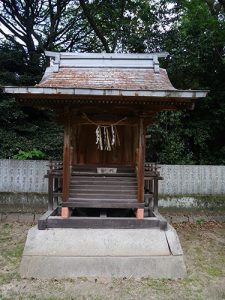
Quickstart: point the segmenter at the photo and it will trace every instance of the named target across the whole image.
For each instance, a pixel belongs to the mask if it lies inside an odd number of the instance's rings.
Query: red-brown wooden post
[[[48,173],[48,210],[53,210],[53,191],[54,187],[53,178],[52,170],[50,167],[50,171]]]
[[[138,202],[144,202],[144,146],[145,148],[144,141],[144,132],[143,117],[140,117],[139,124],[139,138],[138,157],[138,163],[137,161],[138,169],[138,175],[137,173],[138,179]],[[139,219],[143,219],[144,217],[144,209],[138,209],[137,212],[137,218]]]
[[[75,125],[71,126],[71,141],[70,152],[71,150],[70,157],[71,163],[69,164],[74,165],[75,161],[76,162],[74,158],[75,158],[74,154],[75,150],[75,126],[73,126]]]
[[[156,176],[154,179],[154,204],[153,209],[155,213],[158,213],[158,177],[160,176]]]
[[[70,165],[71,160],[70,157],[71,153],[70,148],[71,132],[70,121],[70,117],[68,112],[66,115],[66,118],[64,126],[64,143],[63,162],[63,193],[62,198],[63,202],[64,202],[68,201],[69,197],[69,193],[70,175],[71,174]],[[68,207],[62,207],[61,217],[66,218],[69,216],[69,211]]]

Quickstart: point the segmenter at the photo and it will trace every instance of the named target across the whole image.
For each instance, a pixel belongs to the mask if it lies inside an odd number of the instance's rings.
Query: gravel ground
[[[56,299],[80,299],[84,300],[88,299],[92,300],[113,299],[126,300],[153,299],[190,299],[197,300],[204,299],[208,300],[221,299],[225,299],[225,223],[219,222],[206,222],[203,220],[199,220],[195,223],[190,223],[174,224],[179,235],[184,252],[188,274],[186,278],[181,280],[155,280],[148,278],[137,280],[130,278],[108,280],[104,279],[94,279],[80,278],[73,280],[31,280],[21,279],[18,273],[19,265],[27,232],[30,227],[29,225],[14,223],[0,223],[0,300],[29,299],[51,300]]]

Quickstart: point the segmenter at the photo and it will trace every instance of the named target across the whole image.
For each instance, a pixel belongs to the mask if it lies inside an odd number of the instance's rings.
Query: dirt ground
[[[181,280],[155,280],[148,278],[137,280],[130,278],[107,280],[80,278],[73,280],[31,280],[21,279],[18,273],[18,269],[22,253],[27,232],[31,226],[17,223],[0,224],[0,300],[29,299],[51,300],[56,299],[71,299],[93,300],[112,299],[129,300],[133,299],[137,300],[142,299],[189,299],[197,300],[204,299],[210,300],[219,299],[225,299],[225,223],[213,222],[206,222],[199,220],[196,224],[184,223],[175,225],[183,247],[188,274],[186,278]]]

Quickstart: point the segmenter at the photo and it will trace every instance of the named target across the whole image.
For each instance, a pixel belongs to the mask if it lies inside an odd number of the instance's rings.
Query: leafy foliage
[[[181,89],[205,89],[210,90],[208,97],[197,101],[194,111],[174,112],[161,112],[156,119],[158,123],[148,129],[152,137],[148,144],[149,159],[153,160],[156,159],[162,163],[219,164],[225,164],[225,126],[224,122],[225,116],[225,63],[224,59],[225,55],[224,51],[225,39],[225,20],[224,7],[215,1],[207,1],[197,0],[195,1],[180,1],[180,5],[177,9],[178,21],[172,24],[171,28],[166,34],[165,45],[170,54],[168,60],[163,62],[168,71],[174,86]],[[209,8],[208,3],[218,7],[216,13]]]
[[[207,0],[187,0],[171,1],[159,0],[152,1],[142,0],[94,0],[90,1],[78,0],[73,1],[69,0],[14,1],[4,0],[0,2],[0,32],[4,38],[0,43],[0,84],[5,85],[33,85],[39,81],[46,66],[46,62],[43,54],[44,50],[76,51],[83,52],[142,52],[167,51],[171,54],[160,63],[168,70],[169,76],[175,87],[181,89],[205,89],[210,90],[208,98],[197,101],[195,111],[174,111],[162,112],[157,115],[155,124],[148,128],[149,139],[147,145],[147,160],[156,160],[161,163],[206,164],[225,164],[225,52],[225,0]],[[18,107],[14,100],[6,95],[0,94],[0,157],[12,157],[20,151],[30,152],[35,148],[46,154],[46,158],[60,158],[62,151],[62,128],[54,123],[52,112]]]
[[[0,99],[0,157],[5,158],[11,158],[19,152],[19,151],[32,152],[34,148],[45,153],[45,159],[59,159],[62,157],[63,131],[61,127],[55,124],[52,120],[52,113],[39,110],[23,109],[18,107],[14,100],[10,99]]]
[[[38,150],[35,148],[30,151],[24,151],[20,150],[18,153],[13,156],[13,159],[23,160],[30,159],[44,159],[45,157],[45,153],[41,152],[43,151]]]
[[[1,92],[0,95],[0,158],[11,158],[20,151],[30,152],[35,148],[45,153],[45,158],[53,159],[55,158],[59,159],[62,155],[63,133],[62,128],[53,122],[53,115],[51,111],[46,111],[29,108],[23,108],[18,105],[12,97]],[[0,84],[5,85],[9,85],[34,84],[34,77],[28,71],[24,62],[22,52],[11,44],[3,43],[0,48]]]

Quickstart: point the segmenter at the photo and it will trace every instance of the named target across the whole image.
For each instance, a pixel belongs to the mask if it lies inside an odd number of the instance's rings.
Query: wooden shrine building
[[[64,140],[63,163],[52,163],[48,174],[49,182],[49,210],[39,221],[39,229],[54,228],[144,228],[155,227],[166,228],[166,222],[158,213],[158,180],[161,179],[156,165],[145,163],[145,143],[146,127],[152,124],[157,113],[163,110],[174,110],[186,108],[192,109],[196,98],[206,97],[206,91],[178,90],[173,87],[168,77],[165,69],[160,68],[158,58],[165,57],[167,53],[138,54],[68,53],[45,52],[52,59],[40,83],[33,87],[5,87],[5,92],[14,94],[17,102],[24,106],[39,107],[54,110],[57,120],[64,125]]]

